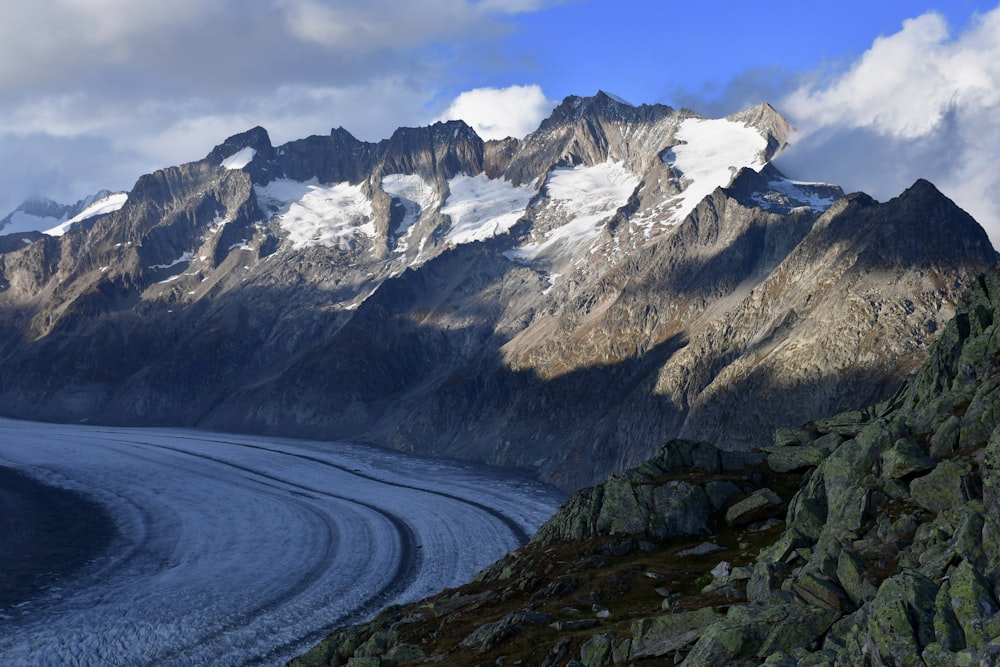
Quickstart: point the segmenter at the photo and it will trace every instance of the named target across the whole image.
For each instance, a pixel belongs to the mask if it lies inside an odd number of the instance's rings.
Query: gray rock
[[[774,491],[764,488],[753,492],[749,496],[730,507],[726,512],[725,519],[728,524],[734,526],[747,525],[754,522],[773,517],[783,515],[786,505]]]
[[[702,556],[726,550],[725,548],[712,542],[703,542],[693,547],[678,551],[676,555],[679,557],[698,556]]]
[[[976,494],[975,485],[969,464],[959,461],[947,460],[939,463],[935,469],[926,475],[913,480],[910,485],[910,495],[916,503],[931,512],[938,513],[957,507],[973,498]]]
[[[906,437],[895,442],[893,446],[886,450],[882,455],[881,475],[886,479],[900,479],[935,468],[936,461],[925,454],[919,445]]]
[[[498,645],[508,637],[518,632],[522,626],[528,625],[533,626],[546,625],[558,620],[549,615],[528,611],[510,614],[499,620],[485,624],[477,628],[460,642],[461,646],[474,649],[480,652],[488,652]]]
[[[696,611],[676,613],[658,616],[633,622],[630,659],[635,660],[643,658],[665,656],[690,645],[696,641],[707,626],[722,616],[712,608],[705,608]]]
[[[879,660],[886,664],[904,664],[914,656],[920,655],[923,648],[935,640],[934,623],[934,606],[938,588],[933,581],[915,572],[904,572],[887,579],[882,583],[868,611],[867,633],[873,660]]]
[[[580,662],[587,667],[599,667],[610,663],[613,652],[615,637],[613,633],[604,633],[594,636],[588,640],[581,646],[580,653]]]
[[[784,473],[811,467],[816,467],[830,454],[826,449],[815,446],[804,445],[795,447],[783,447],[772,451],[767,458],[767,465],[776,472]]]

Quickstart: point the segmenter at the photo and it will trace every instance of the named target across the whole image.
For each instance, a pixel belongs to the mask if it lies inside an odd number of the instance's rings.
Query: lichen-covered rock
[[[757,665],[770,654],[808,646],[827,631],[838,615],[834,612],[795,602],[782,604],[748,604],[731,607],[726,616],[705,629],[701,637],[691,650],[683,664],[687,667],[714,667],[718,665]]]
[[[654,457],[633,469],[611,475],[602,485],[578,490],[536,534],[533,541],[542,543],[559,539],[579,540],[601,535],[628,535],[643,534],[661,539],[685,535],[697,535],[707,532],[717,510],[740,488],[726,479],[713,479],[712,475],[763,463],[763,454],[724,452],[709,443],[689,440],[674,440],[667,443]],[[705,480],[699,483],[670,478],[679,469],[693,469],[705,474]]]
[[[594,636],[582,645],[580,651],[580,662],[586,667],[600,667],[611,662],[615,637],[613,633],[603,633]]]
[[[595,525],[599,534],[646,534],[660,538],[699,534],[707,531],[713,509],[711,501],[702,487],[681,481],[670,481],[664,484],[648,485],[636,484],[613,476],[605,486],[605,499]]]
[[[663,615],[637,621],[632,624],[632,639],[630,653],[630,658],[634,660],[642,658],[664,656],[686,647],[698,640],[705,628],[723,616],[712,608],[708,607],[700,610]]]
[[[939,587],[931,580],[916,572],[902,572],[885,580],[880,587],[868,611],[867,633],[874,659],[886,664],[902,665],[915,664],[925,646],[935,641],[934,620],[934,606]]]
[[[525,625],[537,626],[546,625],[556,620],[553,616],[529,611],[525,611],[507,615],[499,620],[485,624],[477,628],[460,643],[461,646],[474,649],[480,652],[487,652],[511,635],[516,633]]]
[[[885,479],[901,479],[915,474],[933,469],[937,462],[925,454],[918,444],[907,438],[901,438],[882,454],[881,473]]]
[[[873,575],[870,574],[870,569],[867,562],[858,555],[845,547],[838,556],[836,576],[845,591],[855,605],[859,606],[872,600],[877,592],[877,588],[872,582]]]
[[[950,576],[947,582],[951,606],[954,616],[961,628],[964,639],[964,648],[981,649],[992,639],[997,638],[995,632],[1000,629],[994,622],[991,626],[990,622],[1000,609],[991,586],[982,573],[978,572],[968,561],[963,561],[949,571]]]
[[[926,475],[912,481],[910,485],[910,495],[917,504],[935,514],[960,506],[976,496],[976,483],[972,475],[971,465],[964,461],[945,460],[939,463],[936,468]]]
[[[986,509],[995,520],[1000,520],[1000,428],[996,428],[991,435],[985,450],[985,455],[982,467],[983,499]]]
[[[752,493],[746,498],[736,503],[726,511],[725,520],[731,526],[745,525],[784,514],[785,504],[777,493],[767,488],[762,488]]]
[[[767,456],[767,465],[776,472],[783,473],[810,467],[818,466],[828,456],[829,451],[820,447],[807,445],[800,446],[789,446],[774,450]]]

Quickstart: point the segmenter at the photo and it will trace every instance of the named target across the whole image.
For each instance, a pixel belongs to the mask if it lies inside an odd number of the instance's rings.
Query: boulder
[[[904,665],[912,662],[914,656],[919,656],[924,648],[935,640],[934,623],[935,601],[939,587],[931,580],[915,571],[904,571],[885,580],[879,588],[875,597],[869,606],[867,628],[868,644],[873,652],[872,659],[876,664]]]
[[[764,488],[753,492],[746,498],[736,503],[726,511],[725,520],[730,526],[738,526],[747,525],[761,520],[783,515],[785,510],[785,505],[781,498],[772,489]]]
[[[723,616],[712,608],[704,608],[694,611],[663,615],[632,622],[632,639],[630,657],[631,661],[643,658],[664,656],[686,647],[698,640],[705,628]]]
[[[936,461],[924,453],[920,446],[908,438],[903,438],[898,440],[882,454],[881,474],[884,479],[900,479],[933,469],[936,465]]]
[[[977,495],[970,465],[963,460],[945,460],[940,463],[927,475],[913,480],[910,485],[910,493],[914,502],[931,512],[936,514],[962,505]]]

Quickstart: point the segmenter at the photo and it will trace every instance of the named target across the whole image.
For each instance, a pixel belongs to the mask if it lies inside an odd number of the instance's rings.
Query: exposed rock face
[[[768,164],[788,136],[788,124],[767,104],[715,121],[660,105],[632,107],[602,93],[592,98],[568,97],[536,131],[522,140],[484,142],[461,121],[399,130],[381,143],[360,142],[343,129],[274,147],[262,127],[228,138],[203,160],[140,177],[121,210],[72,227],[62,238],[0,239],[0,401],[4,414],[23,418],[201,426],[331,438],[363,438],[402,449],[536,468],[548,479],[572,489],[642,462],[669,436],[712,440],[728,448],[748,447],[777,425],[865,405],[882,398],[919,365],[963,289],[996,257],[981,227],[925,181],[885,204],[829,186],[792,183]]]

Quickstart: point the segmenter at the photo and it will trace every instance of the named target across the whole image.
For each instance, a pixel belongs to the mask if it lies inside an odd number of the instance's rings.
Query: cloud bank
[[[557,103],[546,98],[540,86],[535,85],[502,88],[480,88],[461,93],[436,120],[463,120],[469,125],[484,139],[503,139],[507,137],[522,138],[537,128],[543,119],[549,115]]]
[[[0,216],[19,204],[28,195],[37,193],[70,202],[103,187],[129,189],[139,175],[172,164],[198,159],[228,136],[259,124],[267,128],[276,144],[343,126],[363,140],[378,140],[389,136],[397,126],[429,123],[445,90],[462,90],[459,56],[469,58],[466,70],[498,49],[519,15],[557,4],[559,0],[429,0],[418,3],[386,0],[182,0],[159,4],[134,0],[6,0],[0,6],[0,183]]]
[[[933,11],[905,22],[900,32],[879,38],[851,67],[833,76],[819,77],[801,84],[778,104],[800,133],[777,161],[778,166],[791,176],[835,182],[850,190],[863,190],[882,200],[896,195],[920,177],[929,179],[986,227],[995,246],[1000,247],[1000,171],[995,167],[1000,156],[1000,8],[975,17],[960,34],[953,36],[945,19]]]

